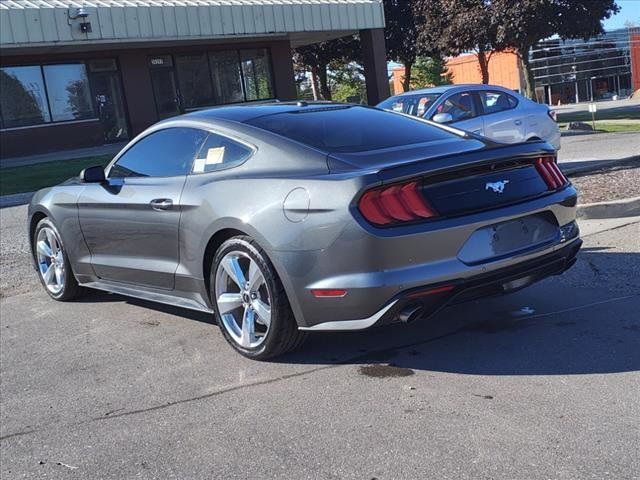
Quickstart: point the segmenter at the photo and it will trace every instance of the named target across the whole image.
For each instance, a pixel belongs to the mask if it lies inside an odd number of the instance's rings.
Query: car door
[[[478,134],[483,134],[483,122],[479,115],[478,107],[473,92],[461,92],[455,93],[441,99],[435,108],[431,117],[439,113],[447,113],[452,116],[452,120],[449,124],[463,130]]]
[[[174,289],[174,276],[179,260],[179,226],[181,210],[181,197],[187,174],[191,169],[196,154],[207,134],[201,130],[189,128],[166,128],[152,133],[142,138],[120,155],[107,173],[107,181],[103,184],[87,184],[78,201],[79,220],[85,240],[91,253],[91,262],[95,273],[100,279],[165,289]]]
[[[525,117],[520,109],[516,108],[518,104],[518,100],[513,96],[505,92],[494,90],[483,90],[478,93],[483,114],[482,117],[484,124],[484,128],[485,136],[497,141],[507,143],[519,143],[524,141],[526,132]]]

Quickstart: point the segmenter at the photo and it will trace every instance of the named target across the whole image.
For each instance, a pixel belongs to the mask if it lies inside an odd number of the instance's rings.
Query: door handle
[[[150,202],[151,207],[155,210],[167,210],[171,208],[173,204],[172,200],[170,199],[155,199]]]
[[[520,120],[516,120],[514,121],[515,125],[519,125],[518,126],[522,124],[522,121]]]

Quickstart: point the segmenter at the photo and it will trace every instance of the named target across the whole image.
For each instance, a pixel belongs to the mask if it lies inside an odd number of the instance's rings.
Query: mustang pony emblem
[[[507,183],[509,183],[509,180],[505,180],[501,181],[495,182],[490,182],[486,183],[485,188],[485,190],[489,190],[490,188],[493,192],[497,193],[502,194]]]

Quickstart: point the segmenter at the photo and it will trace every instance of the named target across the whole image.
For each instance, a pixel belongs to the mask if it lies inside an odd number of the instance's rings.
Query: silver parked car
[[[131,141],[106,168],[92,167],[60,185],[37,191],[28,209],[28,224],[34,263],[46,292],[55,300],[72,300],[88,287],[213,313],[226,339],[240,353],[256,360],[276,356],[299,345],[308,331],[356,330],[429,316],[446,304],[513,291],[571,267],[581,244],[575,220],[577,193],[558,168],[553,148],[545,142],[504,145],[447,127],[435,126],[421,119],[369,107],[340,104],[276,104],[226,107],[195,112],[158,123]]]
[[[468,85],[449,85],[412,91],[391,97],[380,103],[377,107],[417,116],[440,123],[446,124],[505,143],[519,143],[528,141],[543,140],[552,145],[556,150],[560,150],[560,131],[555,119],[555,113],[545,105],[534,102],[511,90],[499,86],[470,84]]]

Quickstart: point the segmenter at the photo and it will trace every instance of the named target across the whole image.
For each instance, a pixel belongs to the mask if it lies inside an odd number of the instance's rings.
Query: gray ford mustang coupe
[[[160,122],[133,139],[106,168],[92,167],[60,185],[37,192],[29,206],[28,225],[34,261],[45,289],[54,300],[73,300],[87,287],[213,313],[226,339],[240,353],[255,360],[273,357],[299,346],[308,332],[354,330],[429,317],[444,305],[517,290],[545,277],[566,271],[574,262],[581,243],[575,220],[577,193],[557,167],[554,149],[544,142],[507,145],[405,115],[357,105],[297,103],[226,107],[200,111]]]

